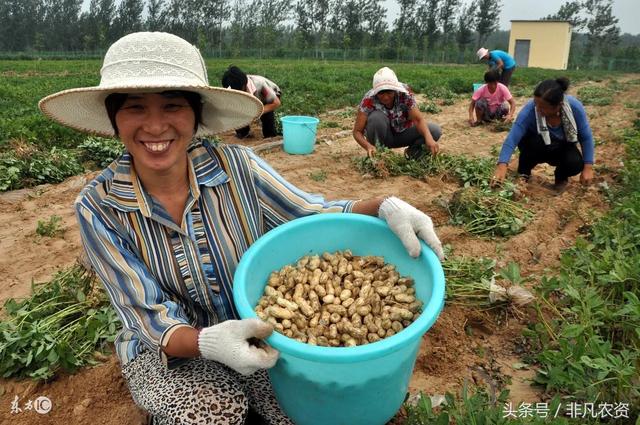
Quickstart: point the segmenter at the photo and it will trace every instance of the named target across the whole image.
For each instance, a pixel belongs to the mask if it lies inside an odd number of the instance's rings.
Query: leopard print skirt
[[[166,425],[203,425],[207,424],[228,425],[244,424],[250,408],[262,417],[262,422],[271,425],[293,425],[292,421],[283,413],[275,397],[266,370],[261,370],[250,376],[246,377],[219,363],[201,358],[194,358],[175,369],[168,370],[161,361],[157,353],[146,351],[124,365],[122,371],[135,403],[151,415],[153,424]]]

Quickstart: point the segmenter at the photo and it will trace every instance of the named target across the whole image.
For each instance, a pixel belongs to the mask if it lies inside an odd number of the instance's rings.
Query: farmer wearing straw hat
[[[442,133],[440,126],[434,123],[428,123],[418,108],[415,98],[408,85],[400,82],[393,70],[384,66],[373,75],[373,88],[366,93],[360,103],[353,130],[353,136],[357,143],[366,151],[368,156],[372,156],[375,152],[378,143],[389,148],[406,147],[405,154],[408,158],[416,159],[428,152],[434,155],[439,151],[438,141]]]
[[[257,319],[239,319],[232,301],[233,274],[241,256],[260,235],[284,222],[307,215],[328,212],[352,212],[378,216],[386,221],[414,258],[420,251],[418,236],[426,241],[442,260],[442,248],[428,216],[395,197],[353,201],[326,201],[321,196],[307,194],[290,184],[248,148],[235,145],[213,145],[202,137],[246,126],[264,110],[260,101],[245,92],[209,86],[204,61],[196,47],[174,35],[157,32],[132,33],[115,42],[105,54],[99,86],[70,89],[46,97],[38,103],[44,114],[62,124],[87,133],[119,138],[127,150],[81,191],[75,205],[83,244],[93,268],[101,279],[123,326],[114,343],[133,400],[152,415],[155,424],[243,424],[250,409],[267,424],[291,424],[275,400],[265,369],[275,365],[279,353],[267,345],[249,343],[250,338],[265,339],[272,331],[272,326]]]
[[[513,57],[506,52],[499,50],[494,50],[490,51],[482,46],[477,52],[478,60],[486,62],[490,69],[494,69],[498,71],[500,75],[499,82],[506,86],[509,86],[513,72],[514,72],[517,64]]]
[[[264,106],[262,115],[260,117],[262,125],[262,131],[265,138],[277,136],[277,132],[274,112],[280,105],[281,90],[274,82],[260,75],[247,75],[241,69],[236,66],[230,66],[223,75],[222,80],[222,86],[238,90],[244,91],[253,95],[261,101]],[[236,137],[241,139],[248,137],[250,132],[250,127],[248,126],[236,130]]]

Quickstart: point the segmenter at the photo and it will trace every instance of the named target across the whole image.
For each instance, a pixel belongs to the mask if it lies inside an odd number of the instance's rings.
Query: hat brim
[[[390,90],[405,93],[409,93],[403,85],[387,84],[382,84],[373,88],[373,95],[377,95],[380,91]]]
[[[92,87],[69,89],[47,96],[40,101],[38,106],[45,115],[61,124],[82,132],[107,137],[115,137],[115,133],[108,116],[104,101],[109,94],[116,93],[156,93],[168,90],[181,90],[199,93],[203,103],[202,120],[195,135],[197,137],[209,136],[244,127],[262,114],[263,106],[259,99],[245,92],[231,89],[207,86],[200,86],[178,85],[169,87],[165,85],[159,86],[153,85],[137,86],[105,87]]]

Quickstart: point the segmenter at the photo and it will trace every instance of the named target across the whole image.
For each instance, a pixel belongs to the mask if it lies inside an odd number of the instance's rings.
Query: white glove
[[[430,217],[409,204],[396,197],[389,197],[384,200],[379,207],[378,216],[386,221],[390,228],[399,238],[410,255],[415,258],[420,254],[421,246],[418,237],[427,243],[433,250],[441,261],[445,260],[441,243],[434,230],[433,223]]]
[[[271,325],[256,318],[238,320],[228,320],[213,326],[202,329],[198,338],[198,345],[202,357],[222,363],[243,375],[251,375],[259,369],[267,369],[274,366],[278,358],[279,352],[266,344],[260,347],[250,344],[249,338],[263,339],[270,335],[274,329]]]

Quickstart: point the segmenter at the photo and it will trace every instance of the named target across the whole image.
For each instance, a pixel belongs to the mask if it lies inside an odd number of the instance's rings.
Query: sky
[[[554,0],[503,0],[502,12],[500,18],[500,29],[510,30],[510,20],[535,20],[557,12],[561,5],[566,1]],[[640,0],[613,0],[613,13],[619,20],[618,24],[622,33],[640,34]],[[388,16],[390,23],[394,20],[398,14],[399,8],[395,0],[385,0],[384,4],[388,11]],[[468,0],[463,0],[467,4],[471,2]]]

